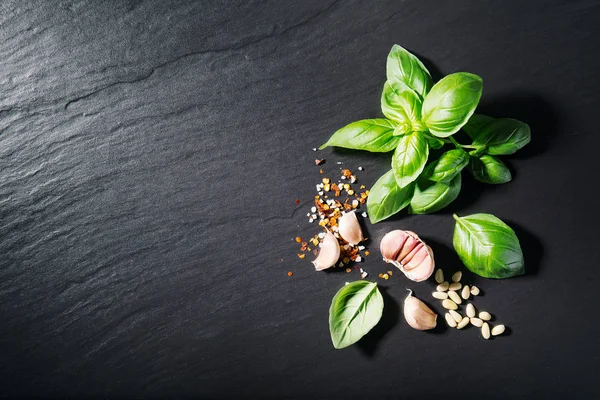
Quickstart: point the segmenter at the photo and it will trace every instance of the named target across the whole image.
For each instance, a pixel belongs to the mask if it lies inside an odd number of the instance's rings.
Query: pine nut
[[[461,322],[463,318],[459,313],[453,310],[450,310],[449,313],[454,319],[457,323]]]
[[[468,317],[472,318],[476,316],[476,312],[475,308],[472,303],[468,303],[466,307],[466,313]]]
[[[478,287],[474,286],[472,286],[470,290],[471,295],[476,296],[480,294],[480,291]]]
[[[436,291],[440,292],[444,292],[448,290],[449,286],[449,283],[445,281],[436,286]]]
[[[455,328],[457,324],[456,322],[449,313],[446,313],[445,316],[446,321],[449,326]]]
[[[434,292],[433,291],[432,296],[437,299],[443,300],[448,298],[448,294],[445,292]]]
[[[489,325],[486,321],[482,326],[481,331],[482,335],[485,339],[489,339],[490,337],[490,330]]]
[[[435,274],[435,281],[439,284],[443,282],[444,281],[444,277],[443,272],[441,269],[437,269],[436,273]]]
[[[478,318],[472,317],[470,320],[471,324],[477,327],[481,327],[483,325],[483,321],[482,320]]]
[[[455,282],[449,285],[449,290],[458,291],[462,286],[463,285],[457,282]]]
[[[461,321],[461,322],[457,324],[457,329],[461,329],[468,325],[469,321],[470,321],[468,317],[464,317]]]
[[[448,293],[448,297],[452,300],[457,304],[461,304],[462,302],[461,298],[460,297],[457,293],[453,291],[449,291]]]
[[[500,335],[500,334],[504,333],[505,329],[505,326],[501,324],[496,326],[491,330],[491,334],[494,336]]]
[[[470,290],[468,286],[464,286],[461,293],[461,297],[466,300],[469,299],[470,295]]]
[[[455,273],[454,273],[452,277],[452,281],[456,283],[460,281],[462,277],[462,273],[463,272],[459,271]]]
[[[483,311],[479,313],[479,318],[485,321],[487,321],[491,320],[491,316],[490,313],[486,312],[487,311]]]
[[[458,308],[457,304],[453,301],[449,299],[445,299],[444,301],[443,299],[442,306],[445,308],[451,310],[455,310]]]

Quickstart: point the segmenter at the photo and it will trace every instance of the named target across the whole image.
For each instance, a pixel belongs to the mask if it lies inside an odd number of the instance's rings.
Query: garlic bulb
[[[410,231],[394,230],[385,235],[381,241],[380,246],[381,253],[385,262],[391,263],[401,270],[409,279],[418,282],[426,280],[433,273],[435,264],[432,249],[421,240],[416,233]]]
[[[315,267],[315,270],[320,271],[332,267],[338,260],[340,256],[340,249],[337,238],[328,230],[320,246],[320,250],[318,255],[316,259],[312,262]]]
[[[338,219],[338,232],[342,238],[354,246],[364,240],[362,230],[359,222],[356,216],[355,211],[350,212],[346,213]]]
[[[404,303],[404,315],[407,322],[411,327],[417,330],[429,330],[436,327],[437,314],[430,309],[426,304],[412,295],[412,291],[411,290]]]

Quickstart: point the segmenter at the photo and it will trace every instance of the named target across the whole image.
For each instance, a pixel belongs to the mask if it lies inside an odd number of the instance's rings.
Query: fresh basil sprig
[[[383,311],[383,298],[377,287],[376,283],[361,280],[347,284],[339,290],[333,298],[329,313],[329,321],[331,337],[333,344],[336,349],[344,348],[353,344],[359,340],[373,328],[380,321]]]
[[[456,222],[453,240],[454,247],[461,260],[469,270],[483,277],[500,279],[524,274],[524,260],[519,241],[514,231],[500,219],[490,214],[479,213],[463,217],[454,216]]]
[[[410,204],[409,212],[422,214],[438,211],[454,201],[460,192],[462,171],[466,166],[477,181],[494,184],[506,183],[512,179],[510,171],[496,155],[512,154],[529,142],[531,137],[529,126],[522,122],[507,118],[498,119],[474,113],[482,94],[483,86],[482,79],[477,75],[465,72],[452,73],[434,84],[429,72],[418,58],[400,46],[394,44],[387,58],[387,77],[381,97],[381,108],[385,118],[363,120],[352,123],[334,133],[327,143],[320,147],[334,146],[373,152],[385,152],[394,151],[391,164],[392,170],[378,180],[369,193],[368,208],[371,222],[376,223],[396,213]],[[430,149],[439,150],[448,143],[456,149],[447,151],[437,160],[427,165]],[[460,144],[452,136],[462,128],[472,140],[472,144]]]

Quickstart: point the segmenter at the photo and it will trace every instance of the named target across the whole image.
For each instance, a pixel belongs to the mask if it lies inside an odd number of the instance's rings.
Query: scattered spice
[[[299,198],[298,200],[297,198],[295,201],[296,204],[299,204],[300,202]]]
[[[315,159],[315,165],[319,165],[323,164],[325,160],[323,159]]]
[[[345,269],[346,273],[351,273],[352,269],[351,271],[351,268],[347,268]]]
[[[288,273],[287,271],[287,276],[290,277],[293,275],[293,272],[289,271]]]
[[[305,258],[305,254],[301,253],[297,254],[297,255],[300,259],[304,259]]]

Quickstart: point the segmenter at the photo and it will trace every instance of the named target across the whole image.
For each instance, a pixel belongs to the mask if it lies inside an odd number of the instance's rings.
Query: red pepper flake
[[[322,174],[325,172],[323,169],[320,169],[319,173]]]
[[[354,266],[354,267],[357,271],[359,268],[358,266]]]
[[[289,271],[288,273],[287,271],[287,276],[290,277],[293,275],[293,272]]]
[[[297,255],[300,259],[304,259],[305,258],[305,254],[297,254]]]
[[[300,202],[299,198],[298,200],[297,198],[295,201],[296,204],[299,204]]]
[[[370,252],[369,251],[365,251],[364,255],[365,253],[365,256],[369,256]]]
[[[296,242],[301,243],[302,242],[302,238],[300,237],[296,237],[295,240]]]
[[[323,164],[325,160],[323,159],[315,159],[315,165],[319,165]]]
[[[352,271],[351,268],[346,268],[345,272],[346,270],[346,273],[350,273]]]

